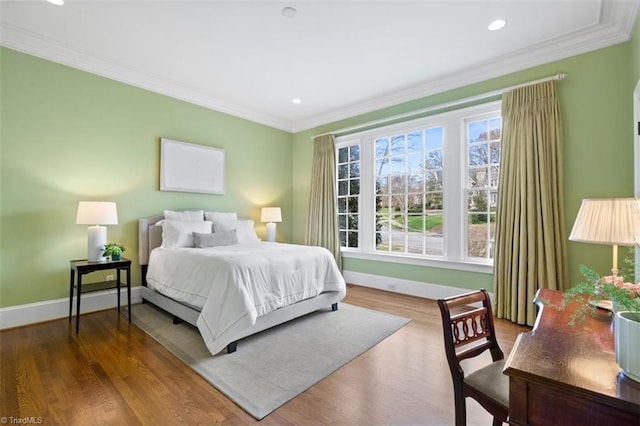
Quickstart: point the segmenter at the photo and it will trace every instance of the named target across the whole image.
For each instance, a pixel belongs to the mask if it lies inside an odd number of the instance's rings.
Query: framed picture
[[[225,150],[217,148],[178,141],[165,138],[161,138],[161,157],[160,190],[165,191],[194,192],[198,193],[225,194]]]

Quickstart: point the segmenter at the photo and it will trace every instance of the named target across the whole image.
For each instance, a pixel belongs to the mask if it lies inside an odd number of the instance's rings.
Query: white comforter
[[[324,248],[276,243],[261,242],[255,244],[205,248],[157,248],[151,252],[147,275],[148,286],[165,295],[179,301],[193,306],[201,310],[197,325],[209,350],[215,354],[232,342],[239,332],[255,324],[257,318],[277,309],[317,295],[325,291],[339,291],[342,298],[346,292],[345,282],[330,252]]]

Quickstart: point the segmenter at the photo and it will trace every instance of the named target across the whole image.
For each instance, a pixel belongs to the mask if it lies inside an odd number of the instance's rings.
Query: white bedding
[[[151,252],[147,274],[147,281],[149,287],[167,296],[201,310],[197,323],[200,332],[209,350],[214,354],[226,347],[239,332],[256,323],[256,318],[296,302],[313,297],[325,291],[336,291],[341,293],[340,300],[346,293],[345,282],[330,252],[324,248],[277,243],[262,242],[252,244],[205,248],[157,248]]]

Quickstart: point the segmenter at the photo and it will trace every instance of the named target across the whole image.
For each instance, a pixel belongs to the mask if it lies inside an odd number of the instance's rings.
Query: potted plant
[[[109,243],[104,246],[104,250],[103,257],[111,256],[111,261],[117,261],[121,259],[122,253],[126,250],[124,246],[116,243]]]
[[[633,253],[632,249],[624,261],[626,267],[622,269],[618,275],[601,276],[597,273],[584,265],[580,265],[579,270],[585,280],[565,291],[561,308],[572,302],[581,302],[581,306],[577,309],[571,319],[571,323],[575,323],[583,319],[586,314],[594,311],[596,307],[604,307],[613,312],[632,312],[635,321],[640,322],[640,283],[634,283],[635,265]]]
[[[568,303],[575,302],[581,303],[572,316],[570,325],[580,321],[597,307],[604,307],[612,311],[614,315],[614,332],[616,361],[626,376],[640,383],[640,352],[637,345],[640,340],[640,283],[633,283],[631,278],[632,274],[627,275],[627,279],[622,275],[601,276],[582,264],[579,269],[585,280],[566,291],[560,309],[564,308]]]

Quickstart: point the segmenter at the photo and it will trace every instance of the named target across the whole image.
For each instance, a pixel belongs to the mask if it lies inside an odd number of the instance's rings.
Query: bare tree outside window
[[[467,253],[468,257],[493,258],[493,244],[495,236],[495,224],[500,153],[501,131],[501,117],[493,117],[487,119],[470,121],[466,122],[466,142],[468,155],[467,178]]]
[[[443,151],[443,127],[435,127],[408,133],[376,138],[375,143],[376,219],[376,251],[398,252],[425,255],[442,255],[443,193],[442,169]]]

